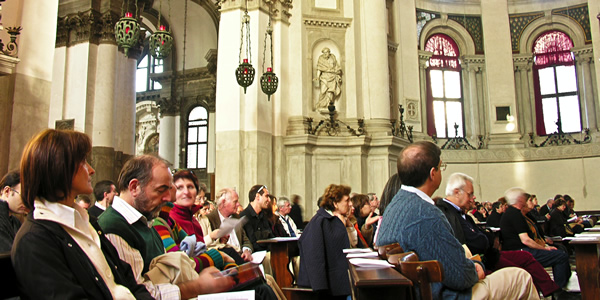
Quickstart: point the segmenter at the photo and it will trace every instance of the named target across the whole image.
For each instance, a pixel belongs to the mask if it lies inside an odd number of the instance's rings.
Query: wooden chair
[[[4,299],[9,298],[16,297],[20,295],[18,288],[18,285],[15,272],[12,265],[10,252],[4,252],[0,254],[0,270],[2,270],[3,276],[4,279],[0,280],[0,299]]]
[[[395,254],[402,253],[404,252],[403,248],[397,243],[387,245],[379,246],[377,250],[379,255],[380,259],[387,260],[389,255]]]
[[[440,263],[436,260],[428,261],[420,261],[417,254],[411,251],[411,252],[402,253],[390,255],[388,258],[388,262],[394,265],[396,269],[415,284],[418,284],[421,299],[433,299],[431,288],[431,282],[441,282],[443,279],[443,269]]]

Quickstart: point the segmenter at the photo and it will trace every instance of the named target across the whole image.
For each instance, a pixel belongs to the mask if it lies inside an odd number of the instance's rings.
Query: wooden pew
[[[278,238],[262,240],[257,241],[257,243],[266,244],[270,244],[271,251],[271,265],[274,275],[275,280],[288,300],[314,299],[315,297],[312,289],[296,286],[294,274],[289,270],[289,266],[292,260],[292,257],[299,256],[298,241],[298,237],[294,238]]]
[[[353,296],[352,298],[356,300],[362,300],[375,299],[379,300],[396,299],[412,299],[412,282],[395,269],[390,267],[374,268],[363,268],[355,266],[349,262],[349,274]]]
[[[581,291],[582,300],[593,299],[597,299],[600,294],[600,238],[593,240],[571,240],[569,244],[573,246],[575,253],[577,274]]]
[[[441,282],[443,279],[443,270],[442,266],[439,262],[434,260],[428,261],[419,261],[418,255],[412,251],[398,254],[393,254],[388,257],[388,262],[394,265],[396,269],[414,283],[419,285],[420,299],[433,299],[431,288],[431,282]]]

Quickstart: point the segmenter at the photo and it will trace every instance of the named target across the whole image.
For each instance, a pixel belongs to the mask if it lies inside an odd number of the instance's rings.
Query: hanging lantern
[[[253,67],[249,62],[248,64],[248,59],[244,59],[243,61],[236,70],[236,77],[238,84],[244,88],[244,95],[246,92],[246,88],[252,84],[254,79],[255,71]]]
[[[264,93],[268,95],[268,101],[270,101],[270,95],[271,95],[276,92],[276,91],[278,87],[278,78],[275,73],[272,72],[272,68],[268,67],[266,72],[262,75],[260,80],[261,84],[261,88]]]
[[[158,31],[154,32],[149,39],[149,49],[150,53],[154,58],[158,59],[162,59],[166,57],[170,54],[172,47],[173,41],[173,37],[169,32],[165,30],[165,26],[161,25]]]
[[[241,23],[241,40],[239,57],[240,63],[236,71],[236,77],[238,84],[244,88],[244,95],[246,92],[246,88],[253,83],[255,72],[255,70],[251,63],[250,42],[250,17],[247,10],[247,0],[246,1],[246,8]],[[246,40],[245,55],[247,57],[242,60],[242,51],[244,44],[244,31],[246,31],[245,38]]]
[[[125,55],[128,55],[128,51],[131,47],[135,46],[138,42],[140,31],[140,25],[130,12],[127,12],[115,25],[115,38],[118,46],[123,47]]]

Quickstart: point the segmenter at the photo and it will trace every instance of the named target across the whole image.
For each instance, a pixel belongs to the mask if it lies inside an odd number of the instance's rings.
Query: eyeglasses
[[[11,188],[9,189],[16,193],[20,196],[21,196],[21,193],[15,189],[13,188]]]
[[[263,188],[267,188],[266,185],[264,185],[260,187],[257,191],[257,193],[260,193],[262,189],[263,191]]]
[[[444,171],[446,170],[447,164],[448,163],[442,162],[439,167],[439,170]]]

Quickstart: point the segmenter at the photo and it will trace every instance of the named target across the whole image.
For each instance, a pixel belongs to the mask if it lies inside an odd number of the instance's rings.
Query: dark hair
[[[328,210],[334,211],[335,209],[334,203],[338,203],[342,200],[344,196],[349,196],[351,189],[349,186],[344,185],[340,185],[330,184],[325,190],[320,203],[320,207],[322,207]]]
[[[80,165],[91,152],[92,147],[90,138],[84,133],[71,130],[64,130],[46,129],[31,139],[24,148],[20,166],[21,180],[21,194],[23,202],[27,208],[32,209],[36,197],[42,197],[51,202],[58,202],[68,197],[72,187],[72,180]]]
[[[563,197],[561,194],[556,194],[558,195],[555,195],[554,199],[555,201]]]
[[[75,200],[77,202],[81,202],[89,204],[92,202],[90,196],[86,194],[81,194],[77,196]]]
[[[198,180],[195,174],[190,170],[180,170],[173,174],[173,182],[175,182],[180,179],[187,179],[193,182],[197,192],[198,193],[200,192]]]
[[[563,197],[564,199],[568,204],[568,202],[572,202],[575,200],[569,195],[565,194]]]
[[[104,198],[104,193],[110,193],[114,184],[112,181],[108,180],[103,180],[101,181],[100,181],[94,186],[93,193],[95,197],[96,201],[102,201]]]
[[[149,154],[145,154],[140,156],[134,157],[128,160],[124,165],[120,172],[119,177],[117,182],[118,184],[119,191],[127,191],[130,181],[134,179],[137,179],[142,187],[146,186],[152,178],[152,170],[154,166],[161,163],[169,167],[169,163],[165,160],[159,157]]]
[[[203,191],[206,195],[207,193],[207,188],[206,184],[205,184],[201,182],[199,182],[198,185],[198,193],[199,195],[200,191]]]
[[[7,186],[13,188],[21,182],[20,173],[21,172],[17,169],[18,170],[13,170],[8,173],[4,176],[0,182],[0,189],[1,189]]]
[[[355,195],[351,197],[352,204],[355,210],[354,214],[357,218],[362,217],[360,213],[361,210],[364,205],[368,205],[370,204],[370,200],[368,195],[362,194],[355,194]]]
[[[399,173],[394,173],[388,180],[385,186],[381,195],[380,200],[379,211],[380,215],[383,215],[385,208],[389,205],[396,194],[397,194],[401,187],[402,183],[398,174]]]
[[[261,197],[264,193],[264,190],[267,187],[266,186],[261,184],[252,186],[249,192],[249,202],[253,202],[256,197],[257,191]],[[259,193],[258,190],[260,189],[262,190]],[[260,188],[264,188],[262,189]]]
[[[493,210],[499,209],[503,204],[501,201],[497,201],[493,203],[492,206]]]
[[[558,201],[557,199],[553,205],[553,207],[557,209],[558,208],[563,205],[566,205],[567,203],[568,202],[563,199],[558,199]]]
[[[423,185],[429,177],[431,168],[438,168],[440,161],[441,149],[436,145],[427,141],[420,141],[409,145],[401,151],[397,164],[399,174],[401,182],[405,185],[415,187],[419,187]]]

